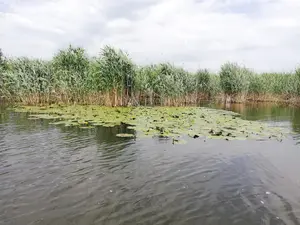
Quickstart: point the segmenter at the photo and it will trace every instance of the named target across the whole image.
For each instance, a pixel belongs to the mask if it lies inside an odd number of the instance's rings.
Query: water
[[[84,225],[95,224],[147,224],[151,225],[158,224],[220,224],[224,225],[241,224],[300,224],[300,145],[297,145],[300,135],[294,134],[282,142],[270,141],[234,141],[230,142],[214,140],[190,139],[186,145],[172,145],[171,141],[160,139],[121,139],[114,136],[118,133],[124,132],[125,127],[105,128],[100,127],[95,130],[81,130],[77,128],[49,125],[47,121],[39,120],[28,120],[26,114],[19,114],[2,110],[0,116],[0,224],[10,225],[39,224],[67,225],[80,224]],[[287,128],[300,134],[300,109],[270,105],[232,105],[227,108],[242,113],[244,118],[263,121]],[[211,107],[224,107],[211,105]]]

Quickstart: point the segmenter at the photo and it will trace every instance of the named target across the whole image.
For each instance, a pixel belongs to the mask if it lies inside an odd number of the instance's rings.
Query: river
[[[125,127],[99,128],[90,130],[51,125],[45,120],[29,120],[27,114],[11,112],[1,108],[0,115],[0,225],[34,225],[38,224],[69,225],[86,225],[95,224],[104,225],[147,224],[152,225],[219,224],[226,225],[239,224],[243,225],[268,224],[300,224],[300,109],[270,104],[265,105],[237,105],[223,106],[204,104],[207,106],[226,109],[241,113],[243,118],[251,120],[259,120],[289,129],[293,133],[281,142],[275,141],[236,141],[189,139],[185,145],[173,145],[171,141],[156,138],[124,139],[114,136],[126,129]]]

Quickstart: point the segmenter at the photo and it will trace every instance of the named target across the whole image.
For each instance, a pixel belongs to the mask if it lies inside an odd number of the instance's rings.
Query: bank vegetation
[[[142,66],[135,64],[127,53],[109,46],[105,46],[96,57],[89,57],[83,48],[69,46],[68,48],[61,50],[50,60],[43,60],[24,57],[16,58],[5,57],[0,51],[0,101],[28,105],[35,105],[59,103],[70,104],[95,104],[109,106],[147,105],[180,106],[197,104],[202,100],[212,100],[230,102],[263,101],[268,102],[272,101],[296,104],[300,103],[300,69],[287,73],[257,73],[253,70],[237,64],[229,62],[222,65],[218,73],[212,73],[206,69],[200,69],[196,72],[191,72],[169,63],[164,63]]]

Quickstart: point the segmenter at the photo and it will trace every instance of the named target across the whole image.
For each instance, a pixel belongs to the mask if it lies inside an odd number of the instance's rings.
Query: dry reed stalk
[[[58,104],[93,104],[107,106],[128,106],[130,101],[129,97],[123,93],[107,92],[98,92],[84,93],[80,95],[78,94],[56,91],[58,92],[40,94],[40,93],[25,94],[21,96],[8,98],[6,99],[2,98],[0,102],[17,103],[24,105],[45,105],[57,103]],[[300,106],[300,96],[290,95],[253,94],[247,94],[249,95],[238,94],[233,96],[221,94],[222,95],[216,95],[213,100],[230,104],[231,103],[252,103],[263,102],[282,103]],[[186,106],[199,104],[201,100],[209,100],[208,95],[203,93],[193,93],[182,96],[174,97],[168,97],[162,98],[158,96],[144,95],[140,92],[132,95],[139,105],[150,105],[173,106]]]

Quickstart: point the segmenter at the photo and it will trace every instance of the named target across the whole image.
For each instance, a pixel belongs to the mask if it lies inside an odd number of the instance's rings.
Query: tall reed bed
[[[127,53],[109,46],[105,46],[96,57],[89,57],[83,48],[69,46],[68,48],[61,50],[49,61],[34,59],[25,57],[17,58],[6,58],[0,50],[0,97],[2,101],[25,104],[73,103],[88,104],[97,104],[110,106],[125,105],[186,105],[195,104],[204,99],[222,99],[228,102],[259,101],[289,101],[300,102],[300,68],[290,73],[265,73],[259,74],[250,69],[235,63],[226,63],[221,66],[219,73],[214,74],[205,69],[201,69],[194,73],[168,63],[163,63],[144,66],[139,66],[134,63]]]

